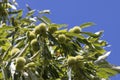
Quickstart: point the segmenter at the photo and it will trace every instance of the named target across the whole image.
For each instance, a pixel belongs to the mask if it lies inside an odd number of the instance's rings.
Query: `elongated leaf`
[[[82,39],[83,39],[85,38],[81,35],[74,33],[68,32],[64,33],[68,36],[76,37]]]
[[[51,26],[56,26],[58,28],[65,28],[69,25],[65,24],[51,24],[47,26],[53,27]]]
[[[50,22],[52,21],[48,18],[44,16],[42,16],[42,19],[48,24],[52,23]]]
[[[101,54],[104,54],[106,51],[104,48],[100,47],[94,45],[95,48],[94,49],[95,51]]]
[[[97,46],[101,47],[106,46],[109,44],[105,41],[100,41],[102,42],[93,42],[94,45]]]
[[[28,74],[29,74],[30,80],[38,80],[37,76],[31,71],[29,69]]]
[[[9,3],[6,5],[9,6],[11,9],[16,10],[17,10],[16,6]]]
[[[22,11],[20,10],[15,11],[17,10],[8,12],[8,14],[17,14]]]
[[[107,52],[100,56],[98,58],[95,62],[96,63],[100,62],[100,61],[105,59],[110,55],[111,51],[110,51],[108,52]]]
[[[47,22],[42,18],[37,17],[38,20],[48,25],[50,23]]]
[[[43,54],[46,59],[52,59],[52,56],[50,51],[49,50],[47,45],[44,45],[44,49],[46,50],[43,50]]]
[[[102,30],[95,33],[95,34],[99,36],[97,37],[100,37],[104,31]]]
[[[21,23],[28,23],[28,24],[32,22],[30,19],[24,18],[22,20],[21,18]]]
[[[0,74],[0,80],[3,80],[3,75],[1,71]]]
[[[41,14],[50,14],[50,10],[43,10],[38,12]]]
[[[32,10],[28,12],[26,16],[32,16],[34,14],[35,10]]]
[[[47,68],[49,68],[49,71],[53,78],[59,78],[59,75],[57,71],[53,65],[51,65]]]
[[[59,28],[65,28],[69,25],[66,24],[58,24]]]
[[[26,4],[27,9],[30,11],[32,10],[28,4]]]
[[[86,34],[87,35],[95,38],[100,37],[98,35],[90,32],[81,32],[82,34]]]
[[[1,28],[0,27],[0,31],[7,30],[12,30],[16,28],[9,26],[5,26]]]
[[[21,10],[19,10],[17,17],[18,18],[22,17],[23,13],[23,11]]]
[[[60,30],[55,32],[57,34],[64,34],[68,31],[65,29],[64,30]]]
[[[107,79],[111,76],[113,76],[118,73],[118,72],[109,68],[100,68],[97,73],[97,74],[99,77]]]
[[[80,25],[81,28],[85,28],[95,25],[93,22],[86,22],[88,23],[84,23]]]
[[[52,46],[53,45],[58,45],[59,44],[57,40],[56,40],[54,36],[49,33],[48,36],[49,34],[49,40],[53,42]]]

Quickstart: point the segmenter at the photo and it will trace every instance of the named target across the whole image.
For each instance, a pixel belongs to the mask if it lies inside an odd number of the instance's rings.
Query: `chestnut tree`
[[[32,9],[27,5],[28,12],[23,15],[23,10],[21,9],[16,9],[17,3],[15,0],[11,1],[7,0],[2,0],[2,2],[0,2],[0,80],[107,80],[112,76],[116,75],[120,72],[120,68],[119,66],[115,66],[109,63],[106,59],[109,55],[110,51],[105,50],[105,47],[109,45],[106,41],[101,39],[101,34],[102,36],[103,31],[99,31],[95,33],[91,32],[86,32],[82,29],[92,26],[96,25],[95,24],[91,22],[87,22],[82,24],[73,26],[70,30],[68,27],[70,27],[65,24],[60,24],[54,23],[48,18],[44,15],[51,13],[50,12],[49,10],[43,10],[39,12]]]

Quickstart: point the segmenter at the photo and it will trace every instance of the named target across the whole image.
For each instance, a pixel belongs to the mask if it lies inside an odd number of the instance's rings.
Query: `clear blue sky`
[[[120,0],[17,0],[21,8],[24,8],[24,12],[25,10],[25,5],[26,3],[30,5],[31,7],[32,8],[38,10],[50,9],[51,11],[51,15],[50,13],[49,18],[51,18],[53,22],[58,23],[64,23],[69,24],[69,27],[72,27],[76,25],[80,25],[81,23],[88,22],[93,22],[97,24],[95,27],[92,27],[84,30],[96,32],[97,31],[102,30],[106,31],[104,33],[103,39],[108,41],[110,45],[113,45],[107,49],[112,51],[112,52],[110,56],[109,56],[107,60],[111,63],[113,64],[120,65],[120,53],[119,53],[120,48],[119,44],[120,46]],[[118,75],[116,76],[111,78],[111,80],[120,80],[120,75]]]

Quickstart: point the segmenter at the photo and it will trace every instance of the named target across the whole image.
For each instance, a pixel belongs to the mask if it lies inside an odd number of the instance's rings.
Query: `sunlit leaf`
[[[51,22],[52,21],[48,18],[44,16],[43,15],[41,19],[45,21],[45,23],[50,24]]]
[[[65,28],[64,30],[60,30],[55,32],[57,34],[63,34],[61,33],[65,34],[67,31]]]
[[[32,16],[34,14],[35,10],[32,10],[28,12],[26,16]]]
[[[57,24],[54,23],[47,25],[51,27],[54,26],[56,26],[58,28],[65,28],[69,25],[65,24]]]
[[[110,77],[111,76],[113,76],[118,73],[116,71],[109,68],[100,68],[97,73],[98,76],[102,78],[106,78],[106,79]]]
[[[99,36],[100,37],[104,31],[102,30],[95,33],[95,34]]]
[[[9,26],[5,26],[1,28],[0,27],[0,31],[7,30],[14,30],[16,28]]]
[[[2,80],[3,79],[3,75],[1,71],[0,73],[0,79]]]
[[[99,37],[99,36],[93,33],[89,32],[81,32],[82,34],[86,34],[87,35],[95,38]]]
[[[41,14],[50,14],[50,10],[43,10],[38,12]]]
[[[21,10],[19,10],[17,17],[17,18],[21,18],[23,14],[23,11]]]
[[[64,33],[68,36],[76,37],[82,39],[83,39],[85,38],[81,35],[75,33],[67,32],[68,33]]]
[[[12,9],[17,10],[16,6],[13,5],[9,3],[7,5],[11,7]]]
[[[85,28],[96,25],[92,22],[86,22],[88,23],[84,23],[80,25],[81,28]]]

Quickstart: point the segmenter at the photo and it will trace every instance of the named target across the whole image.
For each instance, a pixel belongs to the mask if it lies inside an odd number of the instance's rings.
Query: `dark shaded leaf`
[[[18,10],[16,11],[11,11],[7,13],[9,14],[17,14],[21,13],[22,10]]]

